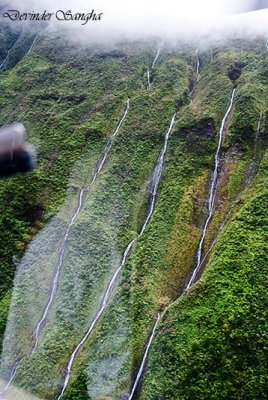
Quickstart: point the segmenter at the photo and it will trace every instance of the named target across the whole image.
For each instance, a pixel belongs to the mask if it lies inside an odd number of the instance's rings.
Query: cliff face
[[[154,324],[158,321],[146,362],[133,398],[150,399],[264,399],[267,367],[264,348],[267,337],[265,326],[266,249],[267,159],[267,51],[263,37],[252,41],[234,40],[212,49],[185,43],[173,45],[156,40],[125,42],[116,45],[80,44],[50,31],[18,33],[8,39],[9,32],[3,29],[0,48],[3,65],[0,72],[0,123],[23,122],[38,153],[38,168],[31,174],[0,181],[0,259],[1,339],[4,335],[1,378],[9,379],[16,369],[13,383],[44,399],[55,399],[61,394],[70,355],[75,351],[63,399],[127,399],[138,374]],[[193,276],[198,260],[200,248],[200,264]]]

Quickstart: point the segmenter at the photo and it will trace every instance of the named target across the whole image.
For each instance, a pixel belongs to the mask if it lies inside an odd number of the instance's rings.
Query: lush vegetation
[[[78,43],[55,32],[41,31],[31,54],[27,53],[38,32],[11,32],[6,28],[0,35],[0,57],[4,59],[9,48],[14,46],[0,76],[0,123],[4,124],[18,120],[24,123],[38,154],[38,168],[31,174],[1,181],[0,250],[0,333],[3,337],[14,282],[13,298],[2,356],[10,360],[23,359],[14,382],[45,399],[54,399],[58,393],[70,353],[82,338],[99,307],[103,294],[127,244],[139,233],[147,212],[152,172],[172,116],[177,111],[177,120],[168,145],[165,164],[154,213],[143,236],[139,238],[120,278],[119,284],[106,311],[74,362],[71,380],[63,399],[122,399],[129,391],[139,365],[157,312],[164,312],[154,341],[140,394],[141,399],[264,399],[265,389],[265,283],[265,192],[267,113],[267,70],[263,40],[249,42],[234,41],[213,50],[213,58],[206,48],[200,49],[201,75],[197,83],[195,75],[195,46],[181,44],[164,46],[156,67],[151,73],[152,89],[147,91],[147,68],[153,61],[159,40],[125,42],[111,45]],[[116,138],[103,171],[90,191],[85,195],[83,208],[71,230],[55,302],[46,322],[37,351],[31,356],[32,334],[46,303],[60,245],[67,225],[77,206],[79,188],[89,186],[104,146],[123,114],[128,97],[130,101],[129,113]],[[236,90],[235,105],[225,131],[215,211],[205,242],[204,251],[208,251],[217,238],[215,246],[208,254],[206,269],[199,283],[188,294],[183,294],[186,282],[194,266],[196,251],[206,216],[206,202],[221,121],[226,111],[234,86]],[[256,133],[260,112],[262,116],[260,132]],[[14,280],[15,267],[22,260],[19,272]]]

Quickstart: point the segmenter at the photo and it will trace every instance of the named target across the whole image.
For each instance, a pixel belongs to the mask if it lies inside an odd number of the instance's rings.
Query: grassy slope
[[[108,382],[106,395],[116,398],[129,388],[131,376],[139,362],[156,311],[167,305],[179,295],[187,273],[193,265],[193,258],[204,218],[204,210],[209,170],[213,164],[216,139],[204,137],[205,129],[199,137],[192,128],[202,128],[204,120],[212,120],[216,132],[227,106],[233,85],[227,75],[230,67],[243,58],[244,71],[239,81],[236,107],[229,132],[225,142],[226,159],[230,166],[222,179],[216,214],[206,247],[212,239],[229,206],[243,187],[249,161],[253,156],[254,141],[253,134],[259,111],[264,105],[265,94],[263,88],[267,74],[263,60],[263,53],[259,48],[221,49],[211,62],[202,66],[202,76],[197,86],[192,104],[181,109],[187,100],[188,81],[193,80],[193,59],[181,51],[167,50],[153,76],[154,80],[151,95],[145,90],[147,62],[154,57],[146,44],[120,45],[119,52],[112,53],[107,49],[84,48],[82,53],[73,45],[65,46],[63,39],[56,37],[52,41],[44,37],[38,43],[34,52],[13,69],[0,77],[2,107],[0,116],[2,123],[20,118],[29,129],[31,141],[37,145],[41,162],[37,171],[29,177],[18,177],[1,183],[0,194],[3,199],[2,226],[4,245],[2,250],[3,282],[1,310],[7,310],[10,295],[7,291],[11,286],[14,271],[13,256],[21,257],[28,241],[54,213],[64,198],[69,175],[73,165],[86,150],[88,169],[91,174],[106,137],[115,126],[127,96],[131,97],[131,112],[117,141],[103,175],[74,234],[77,242],[84,245],[84,237],[81,232],[88,234],[88,222],[98,214],[101,222],[109,212],[111,203],[115,206],[113,232],[120,254],[128,241],[140,228],[146,208],[146,184],[162,142],[164,133],[174,110],[180,109],[179,119],[169,145],[166,166],[154,216],[144,236],[138,243],[134,254],[127,266],[113,304],[75,364],[75,375],[79,378],[69,388],[65,399],[86,399],[86,383],[95,388],[90,394],[102,393],[95,387],[109,381],[110,373],[117,385],[111,389],[113,382]],[[32,387],[41,395],[53,398],[53,393],[57,388],[57,379],[51,382],[51,376],[60,377],[59,366],[64,367],[70,350],[88,323],[88,311],[92,312],[92,298],[85,285],[83,299],[78,309],[69,302],[69,287],[66,281],[54,310],[59,323],[50,327],[50,331],[42,340],[40,352],[31,360],[26,360],[24,369],[18,377],[21,384]],[[189,395],[173,383],[180,374],[190,375],[194,369],[187,362],[182,372],[167,357],[174,355],[173,349],[166,354],[160,350],[179,340],[179,334],[161,336],[162,341],[156,343],[163,361],[159,368],[153,352],[142,398],[172,398]],[[107,276],[100,267],[100,280],[94,282],[88,272],[84,275],[91,286],[97,286],[96,296],[100,296]],[[69,332],[65,325],[72,320],[75,311],[80,323],[78,331]],[[70,261],[66,265],[67,278],[74,273],[71,267],[75,247],[70,249]],[[175,305],[169,311],[177,328],[180,312]],[[115,364],[112,372],[107,366],[112,359]],[[219,265],[216,258],[211,258],[211,264]],[[245,125],[251,127],[244,138]],[[243,105],[246,97],[249,106],[246,110]],[[5,312],[1,315],[3,328],[5,321]],[[159,383],[159,392],[155,391],[155,382]],[[195,395],[193,383],[192,391],[187,398]],[[214,297],[206,306],[214,305]],[[181,351],[186,345],[182,340]],[[41,380],[47,387],[40,387]],[[62,343],[55,342],[61,336]],[[239,363],[244,361],[238,354]],[[241,146],[238,152],[236,142]],[[262,154],[259,150],[258,162]]]
[[[119,58],[109,54],[108,49],[99,49],[105,56],[101,58],[94,55],[93,48],[77,53],[75,46],[66,46],[66,42],[61,38],[50,36],[49,40],[44,38],[39,41],[31,55],[26,57],[12,70],[7,70],[0,75],[1,97],[0,119],[2,124],[19,120],[25,124],[31,143],[35,144],[38,154],[38,169],[30,175],[0,181],[1,211],[1,247],[0,254],[1,264],[0,297],[2,298],[12,285],[15,266],[13,257],[20,258],[32,237],[55,212],[64,199],[69,176],[75,162],[87,151],[87,168],[91,175],[103,146],[121,116],[128,94],[143,84],[138,80],[147,61],[147,53],[142,49],[126,49]],[[5,318],[3,314],[1,321],[1,332],[3,333]],[[54,52],[51,52],[51,40],[54,41]],[[109,63],[109,72],[106,71]]]
[[[264,76],[264,59],[258,51],[249,53],[244,51],[235,54],[235,58],[245,61],[244,70],[239,80],[234,111],[229,132],[224,141],[224,156],[216,211],[206,243],[206,249],[215,234],[216,228],[231,205],[231,221],[220,236],[216,249],[210,257],[210,261],[203,278],[189,294],[184,296],[168,309],[161,324],[153,347],[141,396],[142,399],[228,399],[232,398],[241,399],[265,398],[265,351],[264,346],[266,339],[264,303],[265,293],[265,243],[267,231],[265,231],[265,204],[267,200],[266,182],[267,156],[263,159],[260,170],[251,187],[242,195],[242,199],[234,203],[253,176],[267,143],[264,138],[267,114],[267,88]],[[259,111],[264,110],[261,133],[258,140],[254,145],[254,141]],[[224,58],[229,55],[225,53]]]
[[[267,156],[263,161],[259,174],[251,188],[242,197],[240,210],[234,213],[224,233],[221,235],[210,262],[202,279],[192,290],[169,308],[163,318],[152,350],[141,397],[143,399],[262,399],[266,398],[267,388],[265,383],[267,367],[267,360],[265,348],[267,341],[267,301],[265,287],[267,283],[267,254],[266,249],[267,233],[267,218],[265,206],[267,202]]]
[[[247,44],[242,52],[239,44],[233,48],[221,49],[212,62],[203,66],[201,79],[196,88],[194,102],[179,113],[177,127],[170,141],[166,166],[154,215],[144,236],[138,243],[134,254],[127,266],[119,289],[111,307],[88,345],[88,356],[87,369],[89,394],[94,398],[117,398],[123,393],[127,393],[130,387],[130,366],[135,377],[135,368],[139,363],[155,312],[167,304],[179,294],[187,272],[192,267],[195,251],[204,217],[203,209],[207,191],[208,166],[212,168],[216,142],[206,137],[206,129],[200,130],[201,137],[196,136],[192,128],[204,128],[203,120],[210,119],[217,131],[227,106],[232,88],[232,83],[228,77],[229,70],[242,58],[246,58],[243,73],[238,81],[237,99],[230,129],[224,141],[223,164],[217,202],[217,211],[211,225],[205,246],[207,250],[217,232],[229,209],[239,197],[252,173],[251,166],[253,157],[257,163],[264,153],[259,150],[267,145],[260,139],[257,144],[258,150],[254,156],[254,137],[260,110],[266,111],[266,95],[263,76],[264,70],[264,52],[260,45],[256,45],[256,51],[252,52],[252,44]],[[237,122],[243,115],[245,123],[250,119],[250,134],[237,138]],[[67,391],[65,399],[74,399],[79,383],[87,384],[83,373]],[[242,98],[250,85],[252,101],[247,110],[243,106]],[[156,380],[150,375],[152,382],[165,381],[165,373],[162,369]],[[178,364],[175,364],[172,379],[178,373]],[[171,390],[166,398],[173,399],[174,395]],[[265,117],[262,123],[262,132],[265,125]],[[81,357],[79,369],[83,369]],[[159,398],[166,394],[162,391]],[[149,389],[153,385],[149,380]],[[223,89],[220,93],[219,86]]]

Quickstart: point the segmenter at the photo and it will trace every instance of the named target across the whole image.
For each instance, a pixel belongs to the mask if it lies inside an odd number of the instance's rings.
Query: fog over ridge
[[[45,11],[53,14],[50,24],[60,29],[65,28],[71,31],[76,31],[81,38],[87,39],[89,34],[101,40],[116,38],[133,38],[154,35],[162,36],[168,39],[179,37],[188,38],[197,37],[201,35],[208,35],[212,38],[220,36],[224,33],[225,36],[236,34],[240,36],[250,36],[259,35],[268,36],[268,9],[248,12],[242,12],[259,8],[260,4],[266,5],[266,0],[261,2],[250,0],[239,0],[234,3],[230,0],[220,0],[216,2],[212,0],[176,0],[146,0],[146,3],[142,0],[131,1],[127,0],[93,0],[89,3],[85,0],[60,0],[56,2],[51,0],[45,0],[41,3],[36,0],[27,0],[22,3],[18,0],[6,1],[7,9],[13,8],[21,12],[33,12],[41,14]],[[65,12],[70,11],[72,15],[79,13],[89,14],[93,9],[96,14],[103,13],[99,21],[58,21],[55,15],[59,9]]]

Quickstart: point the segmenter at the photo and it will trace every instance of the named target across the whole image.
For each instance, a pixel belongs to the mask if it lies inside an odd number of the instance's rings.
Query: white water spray
[[[156,329],[160,320],[161,315],[158,313],[156,322],[155,323],[146,348],[138,373],[133,386],[129,398],[128,396],[128,400],[132,400],[135,392],[142,376],[145,366],[149,351],[153,340],[155,335]]]
[[[111,295],[114,284],[120,272],[125,264],[128,257],[136,240],[137,239],[133,239],[128,245],[123,255],[122,260],[119,267],[116,271],[112,278],[104,295],[101,306],[96,316],[90,325],[86,333],[74,350],[71,355],[68,362],[66,375],[64,381],[63,387],[61,393],[58,398],[58,400],[61,399],[66,389],[69,382],[70,378],[71,371],[74,359],[77,353],[87,340],[106,307],[108,301]]]
[[[147,88],[149,91],[151,87],[150,70],[155,68],[156,63],[158,59],[162,48],[164,44],[164,41],[162,41],[158,49],[155,57],[153,61],[152,66],[148,68],[147,73],[147,81],[148,85]]]
[[[226,123],[227,120],[232,108],[235,94],[235,88],[232,93],[230,104],[226,113],[222,121],[220,130],[219,134],[219,138],[217,150],[215,156],[215,165],[209,192],[208,211],[208,216],[204,225],[200,242],[199,243],[197,254],[197,261],[196,266],[193,272],[187,285],[186,290],[188,290],[192,286],[194,282],[201,265],[202,254],[203,246],[207,231],[207,229],[213,214],[213,210],[216,196],[216,189],[218,180],[219,164],[220,160],[219,159],[219,155],[222,143],[223,135]]]
[[[61,268],[63,264],[64,258],[65,253],[70,230],[76,219],[80,213],[82,208],[83,200],[85,189],[80,189],[78,205],[74,215],[71,220],[69,224],[60,249],[59,256],[59,261],[56,267],[56,271],[53,280],[52,290],[50,296],[48,303],[33,335],[35,339],[35,344],[33,352],[37,349],[38,341],[40,336],[40,332],[46,319],[51,306],[54,300],[56,294],[59,278]],[[89,190],[95,182],[98,176],[102,170],[114,140],[126,117],[129,109],[129,100],[128,98],[126,109],[116,129],[109,139],[104,149],[103,154],[100,159],[98,163],[96,171],[90,185],[86,188]]]
[[[84,190],[80,188],[79,194],[79,198],[77,207],[74,214],[69,223],[60,248],[59,254],[59,258],[58,262],[56,266],[54,277],[53,276],[52,288],[49,299],[41,318],[37,325],[36,329],[33,334],[35,340],[35,344],[32,353],[34,353],[38,345],[38,342],[40,337],[40,333],[47,317],[51,306],[55,298],[56,293],[60,274],[61,268],[63,264],[67,243],[69,236],[70,230],[74,223],[81,210],[83,202]]]
[[[141,237],[144,232],[154,210],[156,196],[159,184],[163,170],[164,158],[167,148],[168,140],[174,124],[176,115],[175,113],[172,118],[171,122],[165,137],[164,143],[162,147],[152,176],[151,185],[152,189],[151,190],[150,203],[149,210],[144,223],[141,229],[140,233],[137,238],[133,239],[128,245],[125,250],[120,264],[118,268],[115,272],[111,280],[105,293],[99,310],[94,319],[91,323],[86,333],[82,339],[73,351],[68,361],[66,375],[65,375],[63,387],[59,396],[56,400],[60,400],[64,394],[67,387],[70,379],[72,366],[76,355],[80,349],[88,339],[96,324],[100,318],[104,311],[110,298],[115,283],[129,256],[131,252],[134,245],[139,237]],[[155,326],[150,343],[151,343],[156,327]],[[150,346],[149,344],[147,354]],[[160,315],[157,321],[158,322]]]

